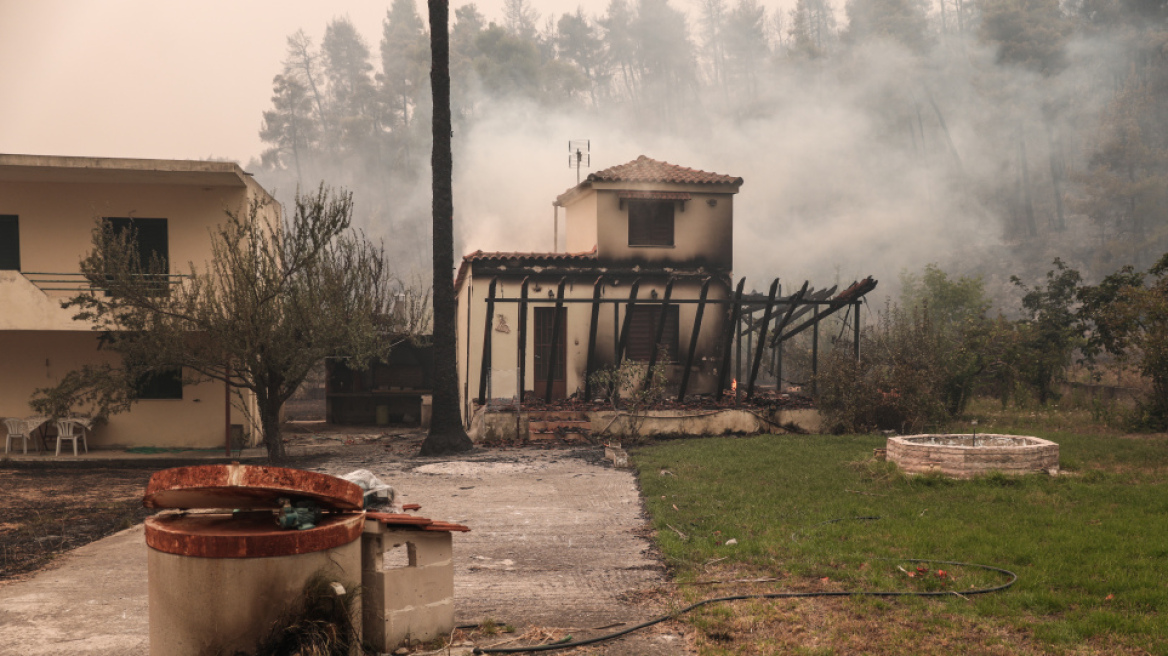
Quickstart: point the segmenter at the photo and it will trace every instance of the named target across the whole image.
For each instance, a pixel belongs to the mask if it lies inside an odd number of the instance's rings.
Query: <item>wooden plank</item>
[[[653,367],[655,367],[666,323],[669,317],[669,302],[672,292],[674,280],[671,276],[667,282],[659,315],[645,378],[642,384],[642,388],[646,390],[650,387],[652,380]]]
[[[591,401],[591,388],[592,382],[591,378],[595,371],[595,352],[599,318],[600,300],[602,289],[603,276],[596,278],[594,285],[587,353],[584,393],[584,401]]]
[[[724,330],[725,338],[723,342],[723,361],[719,371],[719,377],[718,388],[716,392],[716,400],[721,400],[726,384],[729,371],[731,356],[731,347],[733,343],[735,328],[738,320],[742,295],[746,278],[742,278],[737,286],[731,309],[729,326]]]
[[[750,400],[753,396],[756,381],[765,349],[765,343],[767,331],[770,321],[774,306],[774,301],[778,291],[779,280],[777,277],[773,282],[769,291],[768,301],[765,308],[758,339],[756,352],[755,352],[747,388],[746,399]]]
[[[691,333],[691,337],[679,390],[678,401],[683,402],[690,377],[690,373],[696,353],[703,316],[706,305],[704,302],[707,298],[711,278],[707,277],[704,281],[700,291],[699,300]]]
[[[640,281],[640,277],[633,281],[627,303],[623,325],[620,334],[619,345],[615,360],[615,364],[619,365],[623,360],[625,352],[632,319],[633,309],[636,303]]]
[[[518,353],[518,402],[521,407],[524,400],[526,373],[526,359],[528,303],[529,277],[524,277],[521,284],[521,290],[519,302]]]
[[[498,281],[497,275],[489,283],[487,299],[487,307],[484,325],[483,348],[480,369],[478,402],[480,407],[486,405],[487,389],[487,383],[492,361],[492,327],[494,315],[494,303]]]
[[[555,308],[553,318],[553,330],[551,338],[547,380],[545,394],[545,403],[551,403],[556,370],[559,335],[562,320],[561,314],[566,283],[566,277],[562,277],[558,285]],[[566,371],[565,373],[565,388],[566,386]]]

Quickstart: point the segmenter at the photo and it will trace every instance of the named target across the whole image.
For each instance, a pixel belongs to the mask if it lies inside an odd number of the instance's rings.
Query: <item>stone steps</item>
[[[592,426],[587,414],[582,412],[558,411],[531,411],[528,416],[528,441],[543,442],[558,440],[569,442],[586,443],[590,442]]]

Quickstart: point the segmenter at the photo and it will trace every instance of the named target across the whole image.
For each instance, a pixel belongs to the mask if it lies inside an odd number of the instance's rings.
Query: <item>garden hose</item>
[[[1010,580],[998,586],[968,590],[963,592],[949,591],[887,591],[787,592],[749,594],[712,598],[700,601],[674,612],[610,634],[566,643],[560,642],[535,646],[500,648],[475,648],[472,654],[513,654],[567,649],[611,640],[677,617],[703,606],[714,603],[740,600],[824,597],[845,597],[862,596],[885,597],[910,597],[971,596],[1006,590],[1018,580],[1017,574],[1005,569],[982,564],[924,559],[876,559],[916,563],[928,563],[977,568],[1006,575]]]

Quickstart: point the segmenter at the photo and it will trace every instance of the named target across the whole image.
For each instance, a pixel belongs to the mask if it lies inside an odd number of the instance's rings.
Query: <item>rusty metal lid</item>
[[[275,525],[271,512],[251,513],[180,514],[152,516],[145,520],[145,538],[148,546],[161,552],[192,557],[217,558],[252,558],[286,556],[323,551],[351,543],[359,538],[364,526],[364,513],[327,513],[316,527],[303,530],[284,530]]]
[[[319,473],[287,468],[236,464],[223,465],[219,464],[172,468],[155,473],[149,481],[143,503],[146,508],[207,509],[223,508],[238,509],[275,509],[281,507],[280,498],[310,499],[329,509],[344,510],[360,510],[363,506],[363,490],[357,485],[333,476]]]

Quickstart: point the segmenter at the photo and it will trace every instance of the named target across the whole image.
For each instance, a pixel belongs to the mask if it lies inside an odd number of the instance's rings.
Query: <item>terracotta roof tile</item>
[[[369,512],[364,516],[368,519],[376,520],[384,525],[402,528],[408,528],[432,531],[448,531],[467,532],[471,529],[466,526],[443,521],[432,520],[428,518],[412,515],[388,513]]]
[[[743,178],[702,171],[652,159],[642,155],[635,160],[590,174],[586,180],[590,182],[632,182],[694,184],[727,184],[742,185]]]
[[[595,246],[591,251],[574,253],[522,252],[486,252],[479,250],[465,255],[464,260],[468,262],[506,263],[515,262],[527,265],[539,265],[551,263],[584,262],[593,262],[597,259]]]

